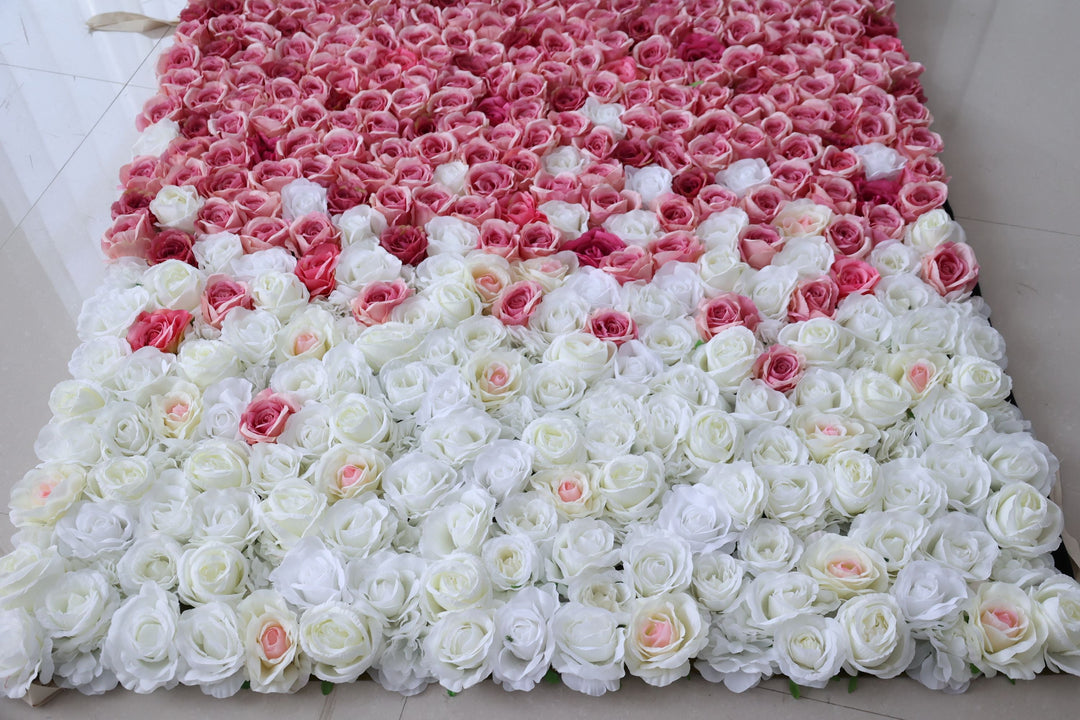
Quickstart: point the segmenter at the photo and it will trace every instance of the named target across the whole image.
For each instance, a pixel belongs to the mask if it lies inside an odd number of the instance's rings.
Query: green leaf
[[[455,695],[459,694],[453,691],[447,690],[447,695],[452,698],[457,696]]]
[[[324,680],[321,684],[321,693],[325,696],[329,695],[333,691],[335,686],[334,683]]]
[[[793,698],[798,699],[801,697],[801,690],[800,686],[793,681],[789,679],[789,691]]]
[[[704,82],[703,80],[699,80],[693,82],[689,84],[689,87],[697,87],[705,83]]]
[[[543,681],[552,684],[557,684],[561,682],[561,677],[557,671],[553,669],[549,669],[543,678]]]
[[[975,676],[980,675],[982,671],[973,663],[972,662],[969,666],[971,671],[974,677]]]
[[[250,686],[250,681],[244,681],[241,686],[241,689],[246,690],[250,689],[251,685]]]
[[[698,340],[694,347],[695,349],[705,344],[704,340]]]
[[[856,675],[850,677],[848,681],[848,693],[850,694],[855,692],[857,686],[857,682],[858,676]]]
[[[1006,678],[1010,684],[1015,685],[1016,683],[1015,679],[1014,679],[1010,677],[1006,677]]]

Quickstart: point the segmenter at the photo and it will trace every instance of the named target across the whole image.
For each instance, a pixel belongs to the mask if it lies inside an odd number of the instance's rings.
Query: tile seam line
[[[129,80],[116,80],[87,75],[81,75],[67,71],[53,70],[0,61],[0,66],[21,70],[44,73],[66,77],[89,80],[117,85],[126,85]]]
[[[36,208],[42,199],[81,148],[125,90],[131,85],[131,81],[145,62],[155,53],[167,34],[161,36],[147,54],[124,82],[108,81],[53,71],[42,70],[1,63],[3,66],[38,72],[45,72],[56,75],[81,79],[93,80],[119,86],[117,91],[90,128],[84,135],[42,191],[4,239],[0,243],[0,252],[4,249],[26,219]]]
[[[1080,238],[1080,234],[1045,228],[1034,227],[1026,225],[996,221],[987,219],[970,216],[956,215],[957,221],[971,221],[1004,227],[1058,235],[1065,237]]]
[[[889,715],[858,707],[835,702],[825,699],[821,699],[807,696],[798,698],[796,702],[811,702],[834,707],[839,707],[868,715],[872,717],[888,718],[888,720],[907,720],[899,716]],[[784,696],[790,695],[787,691],[760,686],[755,689]]]

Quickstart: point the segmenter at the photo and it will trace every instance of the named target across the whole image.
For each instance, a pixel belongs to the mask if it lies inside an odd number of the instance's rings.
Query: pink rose
[[[653,260],[649,252],[640,246],[629,246],[610,253],[601,260],[599,268],[614,277],[621,284],[639,280],[650,281],[653,274]]]
[[[708,341],[727,326],[740,325],[754,331],[760,322],[761,318],[756,306],[750,298],[733,292],[726,292],[712,298],[702,300],[695,316],[695,324],[703,340]]]
[[[384,230],[380,238],[380,245],[388,252],[406,264],[416,265],[423,261],[427,256],[428,238],[422,228],[410,226],[391,226]]]
[[[192,314],[184,310],[161,309],[152,312],[142,311],[128,330],[126,338],[133,351],[148,346],[155,347],[163,352],[176,353],[187,326],[192,318]]]
[[[530,223],[521,228],[517,244],[517,251],[521,258],[526,260],[551,255],[558,251],[561,240],[560,234],[552,227],[546,223]]]
[[[825,232],[825,239],[837,254],[855,258],[864,258],[870,253],[872,246],[869,229],[869,224],[866,219],[856,215],[838,215],[833,217]]]
[[[216,274],[209,277],[201,301],[201,310],[204,321],[210,326],[220,329],[223,320],[232,309],[241,307],[249,310],[253,308],[253,302],[248,285],[221,274]]]
[[[478,247],[485,252],[503,257],[509,260],[517,259],[518,250],[517,227],[513,224],[503,220],[489,219],[483,222],[481,226]]]
[[[197,267],[197,263],[192,250],[194,238],[187,233],[176,229],[168,228],[158,233],[151,241],[146,256],[147,262],[151,265],[157,264],[170,259],[178,260]]]
[[[740,231],[739,240],[739,249],[742,260],[757,271],[771,264],[772,260],[784,245],[784,241],[775,228],[769,225],[760,224],[758,225],[749,225]]]
[[[978,281],[979,267],[972,248],[965,243],[944,242],[922,258],[921,267],[923,279],[948,301],[962,299],[971,293]]]
[[[785,393],[795,388],[805,372],[805,358],[798,351],[782,345],[772,345],[755,360],[753,368],[754,377],[763,381],[774,390]]]
[[[906,221],[913,222],[920,216],[943,205],[947,199],[948,189],[944,183],[935,181],[923,183],[908,183],[901,188],[898,198],[898,209]]]
[[[880,278],[878,271],[870,264],[860,259],[853,257],[842,257],[836,259],[831,268],[830,274],[837,286],[840,300],[852,294],[871,294]]]
[[[614,252],[623,250],[627,247],[626,243],[614,234],[598,228],[594,228],[584,233],[576,239],[565,244],[562,249],[575,253],[580,263],[593,267],[599,267],[604,258]]]
[[[289,417],[300,409],[298,403],[286,394],[274,393],[272,389],[266,388],[257,394],[241,415],[239,431],[241,435],[248,443],[253,445],[260,442],[273,443],[284,430]]]
[[[676,54],[682,61],[692,62],[704,59],[715,62],[721,58],[724,48],[723,44],[713,35],[695,32],[691,32],[684,37],[676,48]]]
[[[289,237],[289,225],[279,217],[254,217],[246,223],[240,234],[240,238],[245,252],[250,253],[274,247],[284,247]]]
[[[325,242],[308,248],[299,259],[295,268],[295,273],[307,289],[312,298],[328,296],[336,284],[335,273],[340,253],[340,248],[335,243]]]
[[[617,347],[637,337],[637,326],[629,314],[611,309],[599,309],[590,316],[585,329],[599,339],[613,342]]]
[[[792,159],[778,162],[771,165],[772,178],[771,183],[791,198],[801,198],[806,194],[813,176],[813,171],[809,162],[801,159]]]
[[[246,222],[256,217],[269,217],[279,214],[281,206],[281,198],[279,193],[254,189],[239,192],[233,199],[237,211]]]
[[[667,234],[649,243],[648,249],[653,257],[654,263],[657,268],[669,262],[696,262],[704,252],[704,247],[696,234],[688,231],[675,231]]]
[[[148,209],[138,212],[117,217],[110,228],[105,231],[101,241],[101,249],[110,260],[114,260],[124,257],[146,257],[149,249],[153,232],[153,226]]]
[[[409,287],[402,278],[398,278],[391,282],[377,282],[366,285],[350,305],[353,316],[360,325],[369,326],[383,323],[390,319],[391,311],[413,294],[413,290]]]
[[[244,222],[236,205],[219,197],[209,197],[200,210],[195,224],[197,229],[204,234],[214,234],[224,232],[237,233],[243,226]]]
[[[759,185],[750,189],[742,199],[742,205],[748,216],[751,223],[763,224],[771,222],[778,214],[783,206],[788,200],[784,193],[777,187],[773,185]]]
[[[527,325],[529,318],[539,304],[543,296],[543,291],[538,283],[529,281],[522,281],[506,286],[494,301],[491,308],[491,314],[506,325]]]
[[[897,209],[890,205],[878,205],[874,206],[865,206],[863,211],[866,215],[874,246],[888,239],[899,239],[903,236],[905,225],[904,218]]]
[[[835,281],[826,275],[817,278],[800,281],[797,285],[789,301],[788,314],[788,322],[798,322],[820,317],[832,318],[835,314],[839,298],[839,290]]]
[[[587,197],[590,220],[591,224],[601,224],[612,215],[624,213],[632,209],[636,209],[636,203],[632,206],[629,198],[610,185],[602,184],[590,189]]]
[[[671,193],[664,195],[657,199],[655,208],[661,227],[667,232],[672,232],[678,230],[690,230],[697,226],[697,214],[693,205],[685,198],[680,195]]]

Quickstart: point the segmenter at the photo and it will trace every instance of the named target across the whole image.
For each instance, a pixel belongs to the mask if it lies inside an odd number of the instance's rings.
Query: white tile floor
[[[982,288],[1008,344],[1016,397],[1040,437],[1060,457],[1066,514],[1072,534],[1080,537],[1080,377],[1073,360],[1080,351],[1080,324],[1072,317],[1080,300],[1080,225],[1073,223],[1080,138],[1073,128],[1080,113],[1079,52],[1072,36],[1080,20],[1080,4],[1072,0],[897,0],[900,33],[910,54],[929,68],[922,79],[946,147],[943,158],[952,176],[951,199],[982,264]],[[53,384],[66,377],[66,361],[77,343],[73,322],[82,300],[93,292],[102,273],[97,246],[116,192],[116,174],[135,137],[133,118],[154,89],[153,61],[168,39],[162,31],[144,34],[87,33],[84,20],[99,11],[132,10],[163,18],[176,12],[179,0],[0,0],[0,338],[0,438],[0,497],[34,463],[33,444],[38,430],[48,419],[47,399]],[[1047,716],[1070,717],[1080,680],[1053,675],[1013,686],[1002,680],[980,682],[963,697],[934,694],[906,680],[863,682],[852,695],[844,687],[805,692],[799,702],[787,695],[786,682],[774,680],[740,697],[696,678],[659,691],[630,681],[619,694],[598,701],[548,684],[527,695],[505,693],[488,682],[452,699],[437,687],[407,701],[367,681],[338,689],[325,699],[314,684],[295,697],[269,698],[247,694],[216,704],[190,688],[142,697],[119,691],[90,700],[68,692],[36,711],[14,701],[0,700],[1,718],[138,718],[265,717],[269,712],[292,718],[546,717],[647,718],[661,711],[683,717],[856,718],[1014,717],[1035,710]],[[10,546],[11,527],[0,517],[0,551]]]

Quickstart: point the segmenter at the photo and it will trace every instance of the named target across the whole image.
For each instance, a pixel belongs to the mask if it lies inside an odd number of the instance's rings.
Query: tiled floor
[[[1072,35],[1080,20],[1080,3],[1070,0],[897,0],[901,35],[912,57],[928,66],[923,82],[946,145],[944,160],[952,175],[951,199],[982,264],[983,290],[1008,345],[1016,397],[1040,438],[1060,457],[1066,514],[1072,534],[1080,537],[1080,377],[1073,360],[1080,351],[1080,324],[1073,318],[1080,296],[1075,274],[1080,265],[1080,226],[1074,223],[1080,137],[1073,128],[1080,111],[1079,54]],[[102,274],[96,243],[108,220],[118,167],[128,159],[135,132],[131,121],[154,87],[153,61],[168,39],[162,31],[144,34],[87,33],[84,20],[99,11],[132,10],[160,17],[175,13],[179,0],[0,0],[0,359],[0,496],[33,463],[36,432],[48,419],[48,391],[66,375],[67,359],[77,343],[74,320],[83,299],[93,292]],[[628,680],[621,692],[598,701],[548,684],[527,695],[506,693],[488,683],[452,698],[436,687],[407,702],[367,681],[338,689],[325,699],[314,684],[295,697],[269,698],[247,694],[216,704],[190,688],[143,697],[120,692],[89,699],[67,692],[38,710],[0,699],[0,718],[239,718],[261,718],[271,713],[290,718],[567,717],[647,718],[662,712],[682,717],[851,718],[1015,717],[1025,712],[1068,717],[1080,685],[1076,678],[1055,676],[1013,686],[1002,680],[981,682],[960,698],[932,693],[906,680],[861,683],[853,695],[845,687],[805,692],[799,702],[788,696],[786,682],[774,680],[742,696],[696,679],[659,690]],[[0,517],[0,550],[10,546],[10,524]]]

